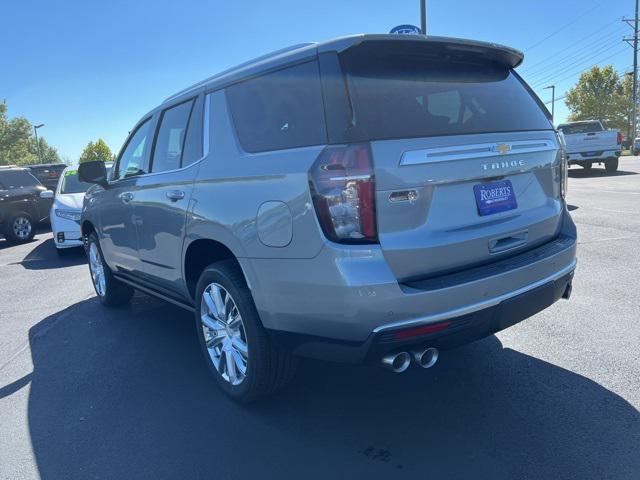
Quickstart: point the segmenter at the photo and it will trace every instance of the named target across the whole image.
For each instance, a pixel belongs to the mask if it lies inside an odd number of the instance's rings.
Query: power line
[[[610,0],[603,0],[581,14],[576,17],[571,21],[561,27],[553,32],[534,44],[526,48],[525,52],[534,48],[535,48],[550,38],[554,36],[562,31],[568,27],[576,23],[576,22],[602,5],[608,2]]]
[[[540,71],[540,66],[545,64],[551,60],[557,57],[561,54],[571,49],[576,46],[579,46],[581,51],[584,51],[584,49],[597,44],[603,41],[607,41],[623,33],[624,28],[608,33],[593,40],[593,41],[586,43],[582,43],[587,39],[593,39],[594,33],[588,36],[583,38],[576,42],[560,50],[554,54],[546,57],[545,59],[527,67],[522,69],[522,74],[530,73]],[[570,57],[576,53],[571,53],[567,56],[561,57],[556,63],[562,62],[562,59]],[[618,20],[614,21],[618,23]]]
[[[624,48],[612,54],[597,61],[593,61],[593,65],[603,62],[618,55],[626,50],[629,47],[624,47]],[[583,73],[591,69],[584,69],[575,71],[567,76],[559,79],[553,79],[554,83],[558,83],[568,79],[574,76],[578,73]],[[544,82],[538,82],[531,88],[535,89],[539,88],[544,85],[550,81],[550,80],[546,78]],[[561,75],[562,73],[556,74]]]
[[[620,44],[620,40],[615,40],[612,42],[607,43],[592,51],[591,51],[584,55],[579,56],[569,63],[562,66],[561,72],[589,61],[594,57],[609,50],[613,47]],[[555,73],[551,73],[548,71],[542,71],[526,77],[529,81],[532,78],[537,78],[534,82],[545,82],[547,79],[552,78],[558,74],[557,71]]]
[[[567,94],[563,95],[554,99],[553,102],[556,102],[565,98],[566,98]],[[552,103],[552,100],[548,100],[550,101],[544,102],[545,105]]]

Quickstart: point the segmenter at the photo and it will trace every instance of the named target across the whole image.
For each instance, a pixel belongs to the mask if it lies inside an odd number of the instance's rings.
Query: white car
[[[68,248],[79,247],[83,246],[80,228],[80,220],[84,196],[86,191],[92,184],[81,182],[78,177],[78,166],[69,166],[62,172],[55,191],[55,197],[50,212],[50,221],[55,245],[58,253],[60,254]],[[106,163],[108,171],[111,167],[112,163]]]

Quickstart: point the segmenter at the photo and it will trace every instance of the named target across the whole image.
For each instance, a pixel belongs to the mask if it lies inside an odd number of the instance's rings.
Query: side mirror
[[[97,184],[106,189],[108,186],[106,164],[102,161],[91,161],[82,163],[79,165],[78,172],[79,179],[83,182]]]
[[[45,199],[52,199],[54,196],[54,192],[50,190],[45,190],[40,192],[40,198]]]

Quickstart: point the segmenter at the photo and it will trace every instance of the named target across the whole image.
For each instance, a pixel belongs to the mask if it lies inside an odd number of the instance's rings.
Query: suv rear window
[[[340,61],[349,98],[351,119],[346,123],[349,134],[342,138],[331,138],[333,142],[385,139],[535,130],[548,130],[553,128],[544,109],[515,74],[505,65],[478,57],[461,56],[457,58],[424,48],[400,51],[392,46],[386,49],[382,48],[363,48],[345,52]]]
[[[25,187],[29,187],[39,185],[40,182],[31,174],[26,171],[22,170],[15,170],[13,171],[8,171],[0,172],[0,182],[5,189],[11,189]]]
[[[292,148],[326,143],[326,133],[318,66],[316,62],[309,62],[290,67],[230,86],[226,90],[235,127],[242,147],[245,151],[254,152]]]

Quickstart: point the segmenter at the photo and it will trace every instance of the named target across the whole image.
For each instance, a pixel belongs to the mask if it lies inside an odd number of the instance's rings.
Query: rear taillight
[[[332,241],[343,243],[378,243],[375,206],[375,188],[372,157],[368,144],[356,144],[353,145],[332,146],[325,148],[311,168],[309,175],[311,192],[316,213],[325,236]]]
[[[558,170],[560,186],[560,197],[565,200],[566,197],[567,190],[568,184],[568,161],[566,153],[566,145],[564,136],[561,132],[557,132],[557,137],[559,145],[559,148],[557,156],[558,166]]]
[[[619,130],[617,133],[617,144],[619,145],[621,144],[623,140],[623,136],[621,132]]]

